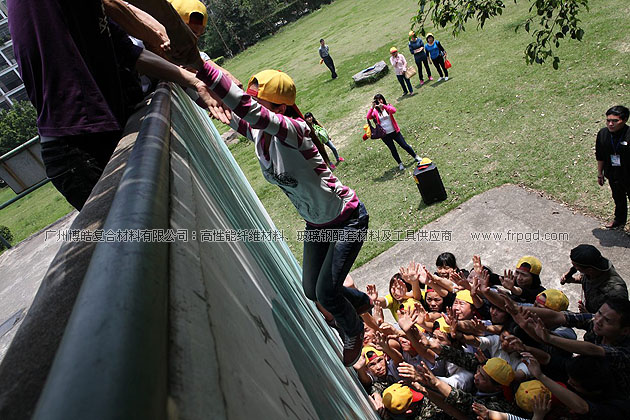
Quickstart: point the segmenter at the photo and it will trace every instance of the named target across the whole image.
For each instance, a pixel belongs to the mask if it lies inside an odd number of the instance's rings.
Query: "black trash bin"
[[[437,166],[431,161],[425,158],[419,163],[414,171],[413,175],[423,200],[425,204],[429,205],[435,202],[443,201],[447,198],[447,194],[439,173]]]

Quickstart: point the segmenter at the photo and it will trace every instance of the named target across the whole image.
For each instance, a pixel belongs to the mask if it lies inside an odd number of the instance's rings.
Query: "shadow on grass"
[[[596,228],[592,230],[593,236],[598,239],[601,246],[606,248],[611,247],[621,247],[630,248],[630,233],[622,229],[616,229]]]
[[[373,179],[374,182],[384,182],[389,181],[396,178],[400,178],[400,175],[403,175],[407,172],[403,171],[399,171],[398,166],[395,166],[385,171],[381,176],[374,178]]]
[[[397,100],[397,102],[399,102],[403,100],[408,99],[416,95],[417,93],[418,92],[414,92],[411,94],[403,95],[398,97]]]
[[[430,86],[434,88],[440,86],[448,81],[442,80],[440,81],[434,81]],[[449,81],[453,80],[452,79],[451,75],[450,77],[449,75]]]

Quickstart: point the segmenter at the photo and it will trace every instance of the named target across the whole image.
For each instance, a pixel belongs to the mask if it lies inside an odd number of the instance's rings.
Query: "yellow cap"
[[[427,33],[425,37],[425,39],[429,37],[433,37],[435,39],[434,35],[431,33]]]
[[[458,291],[455,298],[466,302],[471,304],[475,304],[472,297],[470,291],[465,289],[465,290]]]
[[[375,353],[377,358],[383,355],[383,352],[379,350],[372,346],[364,346],[362,350],[362,355],[365,357],[366,361],[366,366],[370,361],[370,359],[368,359],[367,354],[367,353],[371,351]]]
[[[567,296],[561,291],[556,289],[548,289],[537,295],[537,298],[544,295],[546,299],[544,306],[555,311],[564,311],[568,309],[569,304],[569,300]]]
[[[398,51],[396,47],[394,46],[390,48],[390,53],[393,53]]]
[[[484,371],[494,380],[498,383],[505,386],[509,385],[514,379],[514,372],[511,366],[504,360],[495,356],[494,358],[489,359],[483,367]]]
[[[422,400],[424,396],[422,393],[413,390],[407,386],[396,383],[383,390],[382,399],[383,404],[387,410],[394,414],[404,414],[412,403]]]
[[[409,37],[411,37],[415,36],[415,33],[412,29],[409,33]]]
[[[515,397],[516,402],[519,407],[527,412],[532,413],[533,411],[533,407],[534,397],[545,394],[549,395],[551,398],[551,392],[543,383],[538,380],[531,380],[526,382],[521,383],[516,392]]]
[[[203,26],[205,27],[207,23],[208,17],[206,6],[202,2],[198,0],[168,0],[184,21],[187,25],[189,22],[191,14],[196,12],[203,15]]]
[[[439,329],[445,333],[450,333],[450,326],[442,316],[435,321],[439,324]]]
[[[282,71],[268,69],[253,75],[248,82],[247,94],[257,97],[275,104],[283,104],[288,106],[294,110],[297,115],[295,117],[303,118],[302,114],[295,103],[296,93],[296,88],[292,78]],[[256,87],[254,82],[258,83]]]
[[[516,269],[527,270],[532,274],[539,275],[542,269],[542,265],[539,259],[533,256],[524,256],[517,262]],[[521,265],[524,263],[528,264],[531,267],[528,269],[525,267],[521,268]]]

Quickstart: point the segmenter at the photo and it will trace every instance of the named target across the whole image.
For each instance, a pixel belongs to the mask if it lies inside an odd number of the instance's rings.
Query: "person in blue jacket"
[[[424,45],[422,39],[418,38],[414,31],[409,31],[409,41],[408,46],[411,54],[413,54],[418,70],[419,79],[422,86],[424,82],[422,67],[423,63],[426,70],[429,80],[433,80],[430,69],[427,56]]]
[[[448,80],[448,70],[446,69],[444,60],[447,54],[440,42],[435,39],[432,33],[428,33],[426,37],[427,42],[424,47],[427,54],[439,73],[440,77],[438,81],[444,80]]]

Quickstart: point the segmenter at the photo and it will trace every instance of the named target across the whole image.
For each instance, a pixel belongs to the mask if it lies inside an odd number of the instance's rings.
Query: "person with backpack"
[[[315,132],[323,144],[330,148],[334,155],[336,160],[337,165],[345,160],[342,156],[341,158],[336,148],[332,142],[328,133],[315,118],[311,112],[307,112],[305,115],[305,121],[311,124]],[[337,169],[335,165],[331,163],[329,166],[332,170]]]

